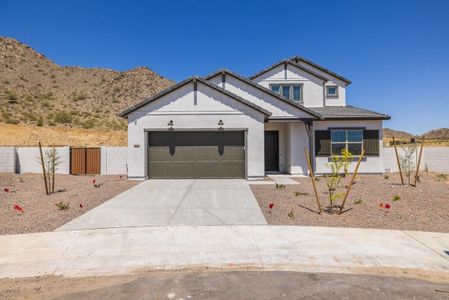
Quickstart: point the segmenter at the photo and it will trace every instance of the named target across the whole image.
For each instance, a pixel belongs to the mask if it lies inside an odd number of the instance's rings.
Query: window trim
[[[345,144],[345,148],[347,152],[349,144],[360,144],[361,146],[361,150],[360,154],[353,154],[351,153],[353,157],[359,157],[363,151],[364,149],[364,140],[363,136],[364,129],[362,128],[329,128],[330,134],[330,154],[332,158],[333,154],[334,156],[333,149],[333,144]],[[359,142],[352,142],[348,141],[348,131],[360,131],[362,135],[361,141]],[[343,142],[336,142],[332,141],[332,131],[344,131],[345,133],[345,141]],[[341,153],[337,154],[334,155],[336,155],[341,157]]]
[[[339,96],[339,89],[338,85],[327,85],[326,88],[326,97],[329,98],[338,98]],[[336,88],[336,94],[329,94],[329,88]]]
[[[270,91],[271,91],[279,95],[280,96],[285,98],[282,94],[282,90],[283,86],[289,86],[289,96],[287,99],[293,102],[298,103],[303,103],[303,83],[270,83],[269,86]],[[300,88],[300,99],[298,100],[294,100],[293,97],[293,86],[299,86]],[[276,92],[272,90],[272,86],[279,86],[279,93]]]

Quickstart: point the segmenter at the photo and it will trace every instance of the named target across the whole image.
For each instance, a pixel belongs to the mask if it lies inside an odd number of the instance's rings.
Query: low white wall
[[[15,148],[11,146],[12,147],[0,147],[0,172],[9,173],[11,173],[15,172],[16,168],[15,160]]]
[[[127,163],[128,147],[101,147],[101,175],[127,175]]]
[[[420,166],[420,170],[425,170],[427,166],[428,171],[440,173],[449,173],[449,147],[425,147],[422,156],[422,160]],[[387,148],[383,148],[384,158],[384,169],[388,169],[392,172],[398,172],[398,167],[395,152],[393,147],[389,147]],[[413,159],[414,166],[418,165],[417,164],[417,160],[419,155],[419,148],[417,153],[414,154]],[[398,153],[400,156],[405,152],[398,146]]]
[[[41,167],[39,148],[37,147],[17,147],[16,149],[17,153],[16,170],[17,173],[42,173],[42,165]],[[56,147],[57,154],[60,156],[60,163],[57,168],[56,173],[61,174],[69,174],[70,170],[70,147]],[[45,156],[45,151],[46,151],[52,148],[43,147],[42,149]]]

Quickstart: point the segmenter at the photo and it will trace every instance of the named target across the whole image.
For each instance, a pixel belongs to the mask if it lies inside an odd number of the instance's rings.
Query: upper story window
[[[342,150],[346,150],[353,155],[360,155],[362,151],[363,143],[363,129],[331,129],[331,155],[341,155]]]
[[[338,97],[338,86],[326,86],[326,96],[329,97]]]
[[[302,85],[300,84],[270,84],[270,89],[274,92],[284,97],[294,101],[297,102],[301,102],[302,100]]]

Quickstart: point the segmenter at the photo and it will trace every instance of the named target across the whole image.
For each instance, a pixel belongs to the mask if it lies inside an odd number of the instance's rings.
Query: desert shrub
[[[51,79],[55,79],[56,77],[56,75],[55,74],[51,74],[50,77]]]
[[[397,201],[401,199],[402,198],[398,195],[394,195],[392,199],[393,201]]]
[[[16,119],[7,119],[6,118],[5,123],[10,124],[15,124],[15,125],[20,123],[20,121]]]
[[[74,101],[78,101],[85,100],[87,98],[87,94],[83,93],[81,93],[73,92],[72,95],[72,100]]]
[[[20,74],[19,79],[25,82],[29,82],[30,81],[23,76],[21,75]]]
[[[66,203],[60,202],[56,204],[55,204],[59,210],[66,210],[70,208],[70,204],[68,202]]]
[[[6,95],[6,99],[8,100],[8,103],[13,104],[17,103],[18,101],[18,99],[16,95],[10,93]]]
[[[2,83],[5,84],[5,85],[11,83],[7,80],[3,80]]]
[[[72,123],[72,116],[70,113],[63,111],[59,111],[61,112],[56,112],[53,117],[53,120],[57,123],[68,124]]]
[[[448,175],[446,174],[441,173],[436,175],[439,179],[440,180],[446,180],[448,179]]]
[[[40,117],[37,122],[37,126],[41,127],[42,126],[44,125],[44,122],[42,118]]]
[[[86,121],[81,124],[81,126],[85,129],[89,129],[93,128],[96,124],[96,121],[92,119],[90,119]]]

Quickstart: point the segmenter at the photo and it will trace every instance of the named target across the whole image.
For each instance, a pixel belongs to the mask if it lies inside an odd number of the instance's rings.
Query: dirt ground
[[[0,299],[11,299],[150,299],[448,299],[449,285],[444,283],[437,283],[415,279],[358,274],[354,275],[344,274],[281,272],[275,271],[268,272],[256,271],[220,271],[218,272],[157,272],[138,275],[110,277],[68,278],[55,276],[21,279],[0,279]]]
[[[300,178],[294,178],[300,185],[287,185],[283,188],[277,188],[273,185],[250,185],[258,201],[263,213],[269,224],[276,225],[295,225],[372,228],[444,232],[449,232],[449,176],[428,173],[424,173],[420,176],[421,182],[416,187],[406,186],[401,186],[399,174],[391,174],[387,180],[383,175],[362,175],[358,176],[345,206],[345,210],[342,215],[325,213],[319,215],[316,201],[314,195],[311,182],[308,177]],[[329,206],[329,196],[326,192],[326,181],[323,177],[318,182],[319,196],[323,207]],[[393,201],[395,194],[401,198],[397,201]],[[350,178],[346,178],[342,189],[348,182]],[[390,205],[389,209],[385,207],[386,203]],[[271,210],[269,205],[274,204]],[[379,207],[383,204],[384,208]]]
[[[15,234],[48,231],[55,229],[120,193],[137,184],[137,181],[128,181],[125,177],[115,176],[88,176],[56,175],[55,184],[55,190],[64,190],[48,196],[45,193],[45,188],[43,180],[40,174],[16,174],[0,173],[0,234]],[[61,202],[69,204],[69,208],[65,210],[61,210],[55,205]],[[102,184],[98,187],[94,187],[92,182],[94,178],[97,184]],[[17,205],[23,209],[23,213],[18,207],[14,206]]]
[[[44,145],[52,145],[53,143],[57,145],[84,146],[127,146],[127,131],[104,131],[89,129],[85,129],[65,127],[41,127],[30,125],[22,125],[0,124],[0,145],[31,146],[37,146],[38,140]]]

